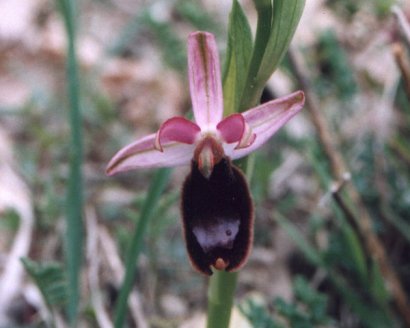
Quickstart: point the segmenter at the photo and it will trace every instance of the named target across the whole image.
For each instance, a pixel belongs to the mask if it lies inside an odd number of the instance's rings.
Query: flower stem
[[[215,271],[210,280],[208,292],[208,317],[207,328],[227,328],[229,325],[230,318],[238,274],[237,272],[233,273],[222,271]]]

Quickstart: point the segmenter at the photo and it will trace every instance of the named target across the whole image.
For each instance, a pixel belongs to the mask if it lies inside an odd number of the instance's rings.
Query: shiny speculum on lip
[[[204,177],[198,167],[198,163],[193,160],[191,166],[191,171],[184,184],[182,194],[182,213],[185,237],[188,251],[193,266],[199,271],[207,275],[212,275],[211,267],[221,270],[232,271],[239,269],[245,262],[249,253],[252,242],[253,232],[253,210],[247,183],[241,171],[230,162],[229,158],[223,157],[213,168],[212,173],[209,178]]]

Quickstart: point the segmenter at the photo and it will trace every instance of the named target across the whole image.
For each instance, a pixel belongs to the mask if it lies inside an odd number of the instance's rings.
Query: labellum
[[[211,159],[217,159],[213,165],[210,174],[204,174],[204,167],[198,159],[202,156],[195,156],[191,163],[191,171],[184,183],[182,191],[182,217],[188,253],[194,268],[207,275],[212,275],[212,267],[219,270],[233,271],[237,270],[245,263],[251,248],[253,236],[253,210],[251,198],[246,180],[240,169],[233,165],[228,157],[216,151],[217,156],[210,156]],[[196,153],[208,153],[206,145]],[[212,141],[211,149],[215,149],[215,145]],[[206,167],[205,172],[210,171]]]

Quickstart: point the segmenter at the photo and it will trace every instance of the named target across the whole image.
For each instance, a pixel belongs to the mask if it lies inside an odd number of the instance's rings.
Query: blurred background
[[[410,97],[395,49],[400,46],[402,58],[409,65],[409,44],[392,9],[396,4],[410,20],[410,3],[389,0],[308,0],[292,45],[292,51],[299,60],[299,67],[288,56],[269,81],[265,94],[267,98],[281,96],[301,88],[314,97],[313,104],[326,122],[338,154],[342,157],[350,174],[341,182],[336,179],[309,110],[305,109],[255,155],[256,168],[251,184],[256,213],[254,247],[248,263],[239,274],[233,327],[401,327],[405,321],[398,287],[405,296],[410,294]],[[84,123],[84,229],[85,233],[84,258],[81,277],[80,327],[112,327],[111,317],[124,271],[124,257],[154,170],[141,170],[110,178],[105,176],[105,166],[115,152],[138,137],[155,131],[161,122],[174,115],[185,115],[191,107],[186,76],[186,38],[194,30],[208,30],[216,35],[223,62],[231,1],[145,0],[77,0],[77,49],[80,73],[81,106]],[[0,327],[33,327],[66,326],[64,310],[67,288],[64,272],[63,248],[65,204],[69,157],[69,115],[65,69],[66,53],[66,36],[62,19],[54,2],[47,0],[2,0],[0,7]],[[138,262],[128,321],[130,327],[202,327],[205,315],[208,279],[193,271],[187,258],[179,216],[179,191],[189,168],[180,167],[173,170],[171,179],[150,221]],[[356,220],[363,209],[368,215],[372,230],[399,280],[399,287],[386,284],[385,273]],[[359,209],[354,202],[337,200],[337,194],[344,184],[353,184],[361,199]],[[251,0],[240,1],[254,30],[256,14]]]

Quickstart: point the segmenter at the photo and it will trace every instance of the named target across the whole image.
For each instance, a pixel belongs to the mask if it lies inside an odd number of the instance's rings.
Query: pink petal
[[[126,146],[117,153],[110,161],[106,169],[107,176],[139,168],[164,167],[171,167],[181,165],[188,164],[192,158],[194,147],[195,146],[172,141],[163,142],[162,144],[163,152],[158,151],[155,147],[156,134],[151,134],[136,141]]]
[[[253,143],[249,147],[232,149],[226,154],[233,159],[237,159],[247,155],[260,147],[285,124],[303,108],[305,99],[303,91],[298,91],[284,97],[276,99],[242,113],[245,120],[249,125],[256,137]]]
[[[196,124],[182,117],[174,117],[169,119],[162,124],[159,130],[156,135],[155,144],[156,149],[163,152],[162,143],[170,141],[175,141],[187,144],[194,144],[196,137],[201,130]]]
[[[226,143],[231,143],[238,142],[236,148],[240,148],[247,147],[255,140],[255,135],[252,130],[246,122],[242,114],[235,113],[229,116],[224,119],[218,123],[217,127],[222,137]]]
[[[212,34],[204,32],[196,32],[191,34],[188,39],[188,64],[190,88],[193,109],[196,122],[201,128],[210,125],[215,125],[222,119],[223,113],[223,100],[219,58],[218,52],[215,40]]]
[[[240,140],[243,134],[245,127],[245,121],[244,117],[240,114],[236,113],[231,115],[227,117],[217,124],[217,128],[221,134],[225,142],[230,143],[236,142]]]

